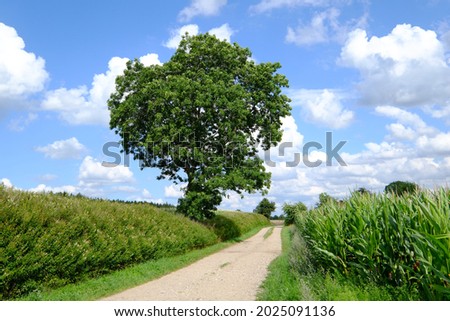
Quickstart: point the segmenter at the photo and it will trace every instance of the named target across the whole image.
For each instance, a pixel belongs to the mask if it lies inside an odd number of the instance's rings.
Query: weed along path
[[[103,299],[104,300],[115,300],[132,301],[136,300],[163,301],[173,301],[218,300],[230,301],[235,300],[255,300],[260,285],[266,276],[268,264],[281,253],[281,239],[280,234],[282,226],[276,226],[263,229],[253,237],[225,249],[200,260],[184,268],[142,285]]]

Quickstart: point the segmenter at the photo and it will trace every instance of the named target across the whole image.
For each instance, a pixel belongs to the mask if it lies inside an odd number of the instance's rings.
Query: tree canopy
[[[276,210],[276,206],[275,202],[270,202],[267,198],[263,198],[254,210],[254,214],[255,213],[261,214],[269,218],[271,217],[271,213]]]
[[[178,210],[191,217],[198,219],[211,217],[227,191],[246,192],[264,191],[270,187],[270,173],[266,172],[262,161],[258,156],[258,149],[266,150],[278,143],[282,136],[282,119],[290,114],[289,98],[282,94],[282,88],[288,86],[288,79],[276,71],[281,67],[279,63],[257,63],[251,59],[251,50],[218,39],[213,35],[201,34],[196,36],[185,35],[176,51],[169,61],[161,65],[144,66],[139,60],[129,61],[123,75],[116,78],[116,89],[108,101],[111,116],[110,126],[120,137],[124,152],[132,154],[135,160],[139,160],[140,168],[153,167],[162,170],[157,179],[168,179],[175,183],[186,183],[184,198],[179,200]]]
[[[388,184],[385,188],[385,192],[388,193],[392,193],[398,195],[403,195],[417,192],[419,190],[419,186],[416,183],[404,181],[395,181]]]

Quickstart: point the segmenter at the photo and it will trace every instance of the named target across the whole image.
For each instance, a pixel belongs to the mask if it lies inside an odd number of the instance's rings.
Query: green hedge
[[[269,225],[270,221],[264,216],[259,214],[254,214],[238,212],[224,211],[219,211],[217,215],[212,219],[205,222],[206,225],[211,227],[216,234],[217,234],[221,241],[224,241],[232,239],[244,234],[255,228]]]

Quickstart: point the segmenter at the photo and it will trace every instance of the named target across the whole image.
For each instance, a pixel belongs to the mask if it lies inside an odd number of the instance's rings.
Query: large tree
[[[185,183],[185,197],[179,200],[178,209],[189,217],[200,219],[212,217],[223,196],[230,190],[240,193],[244,191],[251,193],[260,190],[264,191],[270,187],[270,173],[266,172],[262,160],[258,156],[258,148],[266,150],[278,143],[282,136],[282,118],[290,114],[289,98],[282,94],[282,88],[288,86],[288,79],[276,71],[281,67],[279,63],[257,63],[251,59],[251,50],[218,39],[209,33],[195,36],[185,35],[171,59],[162,65],[145,66],[137,60],[128,62],[125,73],[116,79],[116,90],[108,101],[111,116],[110,126],[120,137],[124,152],[132,154],[135,160],[139,160],[141,169],[148,167],[160,168],[161,172],[157,179],[167,178],[176,183]]]
[[[412,194],[418,191],[419,190],[419,186],[415,183],[406,181],[396,181],[392,182],[386,186],[385,187],[385,192],[395,194],[400,196],[401,195]]]
[[[270,219],[271,215],[271,214],[274,210],[275,212],[276,206],[275,202],[270,202],[267,198],[263,198],[254,210],[253,212],[256,213],[263,215],[268,218]]]

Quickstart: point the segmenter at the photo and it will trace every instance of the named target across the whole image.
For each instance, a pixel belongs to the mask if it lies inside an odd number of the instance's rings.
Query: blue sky
[[[250,48],[256,62],[281,62],[281,72],[289,78],[290,88],[284,91],[292,100],[292,115],[283,120],[283,142],[293,142],[282,157],[277,149],[271,149],[271,157],[277,165],[266,169],[272,172],[272,186],[267,196],[280,207],[285,202],[302,201],[312,206],[322,191],[342,199],[354,188],[363,187],[379,192],[393,180],[410,180],[429,188],[448,185],[450,173],[450,0],[379,1],[358,0],[258,0],[246,1],[220,0],[164,1],[120,0],[98,1],[33,1],[0,1],[0,138],[0,179],[3,184],[24,190],[81,193],[93,197],[175,203],[182,192],[169,181],[157,181],[158,170],[152,169],[140,170],[134,161],[129,166],[103,167],[101,161],[112,161],[102,150],[105,143],[118,141],[108,126],[107,99],[114,88],[114,78],[122,72],[127,59],[139,58],[145,64],[165,63],[175,51],[180,33],[213,33],[218,37]],[[346,140],[339,153],[347,165],[308,167],[301,163],[293,168],[286,166],[307,142],[315,141],[325,146],[326,132],[333,132],[333,145]],[[222,203],[221,208],[252,210],[261,199],[261,194],[248,195],[243,199],[232,193]],[[310,160],[325,160],[325,149],[311,150]]]

